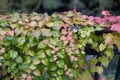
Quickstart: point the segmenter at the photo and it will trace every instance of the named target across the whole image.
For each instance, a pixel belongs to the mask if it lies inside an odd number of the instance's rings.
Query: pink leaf
[[[61,40],[66,40],[66,37],[65,36],[61,36],[60,39]]]
[[[73,60],[75,60],[75,57],[74,56],[70,56],[71,63]]]
[[[103,12],[102,10],[102,15],[107,16],[105,17],[112,15],[108,12],[110,11],[105,10]]]
[[[28,76],[27,79],[28,80],[32,80],[32,76]]]
[[[0,39],[1,40],[3,40],[5,36],[2,36],[1,34]]]
[[[22,74],[22,78],[26,79],[25,78],[28,76],[26,74]]]
[[[68,27],[68,26],[69,25],[65,24],[63,26],[66,31]]]
[[[114,30],[115,31],[120,32],[120,23],[116,24],[113,24],[110,29],[110,30]]]
[[[7,35],[12,36],[14,36],[15,31],[13,30],[11,30],[7,32]]]
[[[64,43],[64,45],[68,44],[68,40],[65,40]]]
[[[66,75],[70,76],[68,75],[70,75],[70,71],[68,69],[66,72]]]

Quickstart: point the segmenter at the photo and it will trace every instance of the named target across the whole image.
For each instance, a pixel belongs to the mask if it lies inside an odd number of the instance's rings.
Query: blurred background
[[[100,12],[103,10],[109,10],[112,14],[119,15],[120,13],[120,0],[0,0],[0,14],[7,14],[11,13],[15,11],[16,13],[16,11],[21,13],[22,12],[29,12],[27,13],[36,12],[41,13],[48,12],[46,13],[51,14],[55,12],[60,12],[67,11],[73,9],[77,9],[75,10],[79,11],[84,14],[95,16],[100,16]]]

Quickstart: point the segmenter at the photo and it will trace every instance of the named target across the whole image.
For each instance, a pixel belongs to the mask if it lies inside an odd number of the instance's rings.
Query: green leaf
[[[31,56],[34,56],[35,54],[35,52],[31,50],[27,50],[25,53]]]
[[[96,66],[92,66],[90,67],[91,71],[92,72],[94,72],[92,73],[96,72]]]
[[[35,70],[34,72],[33,70],[34,75],[36,76],[40,76],[40,71],[39,70]]]
[[[50,66],[50,70],[53,71],[54,71],[58,68],[57,67],[55,64],[51,64]]]
[[[61,58],[64,58],[65,55],[64,54],[66,53],[62,52],[57,52],[57,56]]]
[[[38,58],[34,58],[32,62],[34,62],[32,63],[36,65],[40,64],[41,60]]]
[[[93,58],[91,58],[89,62],[90,65],[96,65],[98,61],[95,57]]]
[[[55,79],[58,80],[62,80],[64,79],[60,76],[59,76]]]
[[[18,52],[13,50],[11,50],[9,51],[10,57],[10,58],[14,59],[18,56]]]
[[[53,38],[54,37],[60,37],[60,31],[56,30],[54,31],[52,31]]]
[[[109,49],[106,49],[105,53],[108,58],[112,59],[114,55],[114,52],[112,48],[107,48]]]
[[[71,73],[74,77],[78,78],[79,75],[77,74],[79,74],[77,69],[73,69],[72,68]]]
[[[107,57],[101,56],[103,57],[99,57],[98,59],[101,63],[103,66],[108,67],[109,61]]]
[[[42,40],[41,43],[40,41],[37,47],[38,49],[42,49],[46,47],[46,46]]]
[[[67,17],[71,17],[75,15],[74,14],[73,11],[69,11],[68,13],[67,11]]]
[[[56,45],[60,42],[59,41],[58,38],[51,38],[50,41],[51,44]]]
[[[14,68],[13,72],[14,74],[18,73],[19,69],[18,68]]]
[[[38,57],[41,58],[45,58],[46,56],[44,50],[39,50],[37,53]]]
[[[16,68],[16,63],[12,62],[10,62],[9,65],[10,70],[14,70],[15,66]]]
[[[19,55],[16,59],[17,64],[18,63],[22,63],[23,61],[22,57],[20,56]]]
[[[49,27],[52,27],[54,23],[50,21],[45,24]]]
[[[55,21],[53,25],[53,29],[58,30],[62,27],[63,23],[62,21]]]
[[[57,77],[57,75],[55,71],[50,73],[52,74],[51,75],[55,77]],[[52,80],[54,80],[53,78]]]
[[[11,36],[7,36],[6,35],[5,40],[13,41],[15,39]]]
[[[53,56],[49,57],[48,58],[50,62],[54,62],[55,60]]]
[[[59,60],[61,61],[57,61],[56,63],[58,67],[63,68],[64,68],[65,64],[63,60]]]
[[[33,34],[34,37],[38,40],[40,37],[41,33],[39,29],[35,30],[35,32]]]
[[[34,39],[34,37],[32,33],[30,32],[28,32],[27,35],[27,37],[29,41],[33,41]]]
[[[38,67],[36,65],[32,64],[28,67],[32,70],[34,70]]]
[[[46,49],[46,53],[48,56],[52,56],[51,49]]]
[[[58,46],[57,44],[58,48],[64,48],[64,43],[61,41],[59,41]]]
[[[25,37],[19,37],[17,41],[18,41],[18,45],[20,46],[24,44],[25,42]]]
[[[106,48],[106,45],[104,44],[100,44],[99,48],[101,52],[102,51]]]
[[[102,74],[103,70],[103,68],[99,66],[98,67],[97,65],[96,70],[98,73],[98,74]]]
[[[63,72],[64,73],[62,69],[58,69],[60,70],[57,70],[57,74],[61,76],[62,74],[63,76]]]
[[[43,28],[42,30],[41,28],[42,35],[48,37],[49,37],[53,34],[51,34],[51,30],[49,29],[48,29]]]
[[[42,58],[42,63],[47,66],[49,65],[49,62],[47,58],[43,59]]]
[[[19,69],[20,69],[25,71],[28,67],[28,66],[27,62],[25,62],[21,65],[19,65]]]

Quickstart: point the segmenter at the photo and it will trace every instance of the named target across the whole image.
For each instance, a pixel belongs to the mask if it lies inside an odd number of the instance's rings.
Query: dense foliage
[[[114,56],[113,45],[111,44],[116,44],[120,49],[120,42],[119,44],[120,38],[120,33],[119,35],[120,29],[120,17],[118,16],[113,16],[107,11],[103,11],[104,18],[97,17],[87,16],[75,11],[69,11],[67,12],[59,13],[55,13],[50,16],[45,13],[46,14],[41,14],[33,13],[29,15],[29,14],[22,13],[24,14],[15,13],[12,15],[5,16],[1,15],[0,22],[0,61],[3,68],[2,73],[4,77],[4,80],[8,80],[12,79],[17,80],[67,80],[93,80],[93,76],[95,72],[98,72],[100,75],[103,71],[103,67],[107,67],[109,63],[109,62],[113,57]],[[94,57],[88,60],[86,59],[86,55],[87,55],[85,51],[86,44],[91,44],[91,48],[96,50],[101,56],[101,57],[94,56]],[[109,30],[113,30],[113,33],[105,33],[100,35],[96,35],[94,31],[105,30]],[[96,67],[97,62],[101,62],[101,66],[97,65]]]

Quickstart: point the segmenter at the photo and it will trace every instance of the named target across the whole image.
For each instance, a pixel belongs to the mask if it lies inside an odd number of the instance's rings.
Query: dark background
[[[0,0],[0,14],[9,14],[15,12],[21,12],[19,13],[25,12],[29,13],[34,12],[42,13],[47,12],[49,14],[51,14],[55,12],[62,12],[74,9],[76,9],[76,10],[81,12],[81,13],[93,16],[99,16],[101,15],[101,11],[104,10],[109,10],[112,14],[116,15],[120,15],[120,0]]]

